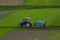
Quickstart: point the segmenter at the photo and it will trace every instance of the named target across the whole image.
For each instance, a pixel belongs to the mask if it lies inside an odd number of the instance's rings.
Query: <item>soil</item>
[[[0,0],[0,5],[4,5],[2,6],[6,5],[8,6],[15,5],[23,5],[24,1],[25,0]]]
[[[47,38],[53,35],[55,33],[60,31],[58,30],[49,30],[43,29],[45,30],[15,30],[6,34],[3,38],[0,39],[1,40],[47,40]]]
[[[15,12],[14,10],[11,10],[7,11],[0,11],[0,20],[10,15]]]

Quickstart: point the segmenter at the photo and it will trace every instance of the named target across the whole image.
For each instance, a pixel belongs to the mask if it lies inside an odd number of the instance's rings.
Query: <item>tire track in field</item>
[[[54,26],[55,25],[56,26],[60,26],[60,18],[59,20],[60,14],[56,14],[55,18],[54,18],[52,23],[50,23]],[[53,25],[53,23],[54,23],[54,24]]]
[[[48,21],[49,19],[49,25],[53,25],[55,21],[54,21],[59,13],[56,12],[59,12],[55,9],[56,10],[53,10],[49,13],[51,13],[50,16],[48,14],[49,18]]]
[[[49,13],[49,16],[48,14],[45,20],[47,20],[47,22],[48,26],[52,24],[51,23],[54,19],[57,13]]]

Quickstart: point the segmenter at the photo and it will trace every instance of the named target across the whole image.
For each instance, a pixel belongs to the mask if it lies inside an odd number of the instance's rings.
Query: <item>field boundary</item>
[[[0,10],[8,10],[19,9],[38,9],[49,8],[60,8],[60,5],[31,5],[29,6],[25,5],[27,6],[0,6]]]
[[[20,28],[17,26],[0,26],[0,28],[8,28],[19,29],[42,29],[42,28],[38,27],[33,27],[33,26],[30,28],[28,28],[24,27]],[[60,29],[60,26],[46,26],[46,28],[43,28],[43,29]]]

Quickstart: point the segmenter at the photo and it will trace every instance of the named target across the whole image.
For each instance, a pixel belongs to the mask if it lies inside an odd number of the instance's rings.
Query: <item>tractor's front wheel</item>
[[[27,23],[26,26],[27,28],[31,28],[32,26],[32,24]]]

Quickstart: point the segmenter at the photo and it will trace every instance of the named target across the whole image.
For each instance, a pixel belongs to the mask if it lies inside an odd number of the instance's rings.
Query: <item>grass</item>
[[[24,5],[60,5],[60,0],[26,0]]]
[[[51,25],[56,25],[60,26],[60,17],[59,19],[60,15],[60,8],[49,8],[45,9],[32,9],[28,10],[30,9],[17,10],[16,11],[14,14],[12,14],[5,18],[1,20],[0,21],[0,26],[5,26],[3,27],[10,26],[14,27],[12,26],[16,27],[17,27],[17,26],[22,19],[27,16],[30,17],[31,17],[31,19],[33,23],[38,20],[42,20],[47,22],[47,26],[46,24],[47,28],[49,25],[51,28]],[[25,5],[60,5],[60,0],[26,0],[24,4]],[[4,29],[0,28],[0,37],[3,37],[6,33],[11,31],[12,30],[14,29],[8,28]],[[60,40],[60,32],[57,33],[48,38],[48,40]],[[23,29],[24,31],[24,28]],[[36,38],[36,40],[37,40],[37,39]]]
[[[35,21],[42,20],[47,22],[47,26],[46,24],[47,28],[49,25],[51,28],[51,25],[56,25],[60,26],[60,18],[59,20],[60,14],[60,8],[48,8],[44,9],[23,9],[19,10],[21,9],[15,11],[14,13],[5,18],[1,20],[0,21],[0,26],[2,26],[7,27],[5,26],[10,27],[10,26],[13,27],[17,27],[18,25],[21,20],[25,17],[31,17],[31,20],[34,24]],[[0,28],[0,37],[2,37],[8,32],[12,30],[17,30],[19,30],[19,29],[18,28],[16,29],[17,28],[13,29],[10,28],[6,29],[8,28],[4,29]],[[58,35],[58,36],[55,37],[56,40],[56,37],[58,38],[59,36],[58,33],[55,35]],[[26,29],[23,28],[21,29],[20,30],[24,30]],[[49,40],[51,38],[50,36]],[[35,27],[34,25],[33,27]],[[28,29],[27,28],[27,30],[28,30]],[[59,33],[59,34],[60,34],[60,33]],[[53,38],[53,39],[54,39],[54,38]]]
[[[4,35],[12,30],[12,28],[0,28],[0,38],[4,36]]]
[[[58,33],[55,33],[51,36],[46,39],[48,40],[60,40],[60,32],[56,32]]]
[[[60,27],[60,20],[59,22],[60,19],[59,18],[60,14],[59,16],[60,12],[59,10],[60,10],[59,8],[48,8],[46,9],[28,9],[16,10],[17,11],[13,14],[12,14],[5,18],[1,20],[0,21],[0,26],[17,26],[21,20],[25,17],[31,17],[31,20],[34,24],[34,22],[39,20],[42,21],[40,20],[45,21],[47,22],[47,24],[46,26],[57,25],[59,25]]]

